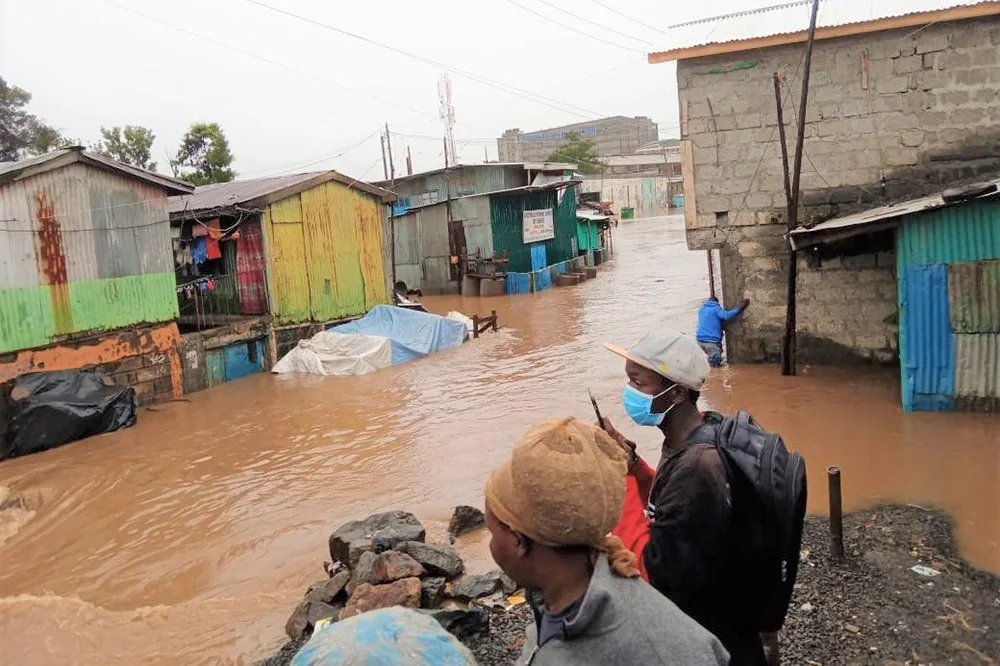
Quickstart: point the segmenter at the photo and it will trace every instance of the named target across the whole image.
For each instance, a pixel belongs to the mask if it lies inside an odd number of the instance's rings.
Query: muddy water
[[[686,252],[680,219],[638,221],[617,230],[617,261],[587,285],[483,302],[453,298],[426,298],[433,310],[498,308],[503,331],[428,359],[358,378],[252,377],[191,396],[192,401],[142,411],[137,427],[0,465],[0,485],[25,495],[27,505],[0,514],[0,662],[23,664],[248,663],[281,643],[283,623],[305,585],[319,577],[328,533],[343,521],[383,509],[405,506],[439,532],[456,503],[480,504],[483,478],[530,423],[554,413],[591,417],[585,388],[592,387],[607,411],[655,457],[659,444],[655,432],[626,427],[618,399],[622,378],[622,361],[600,349],[602,340],[630,344],[650,327],[667,326],[690,330],[707,281],[703,254]],[[826,511],[824,469],[832,463],[843,467],[845,504],[850,510],[889,500],[944,507],[955,517],[964,554],[978,566],[1000,572],[1000,418],[963,415],[901,415],[896,373],[808,368],[798,378],[782,378],[772,367],[739,367],[719,371],[711,378],[705,401],[719,410],[748,409],[806,455],[813,484],[809,509]],[[462,543],[475,568],[486,567],[482,541]]]

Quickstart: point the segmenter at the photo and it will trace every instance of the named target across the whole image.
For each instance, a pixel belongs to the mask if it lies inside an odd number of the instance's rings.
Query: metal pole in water
[[[841,480],[841,471],[839,467],[832,466],[828,468],[829,492],[829,508],[831,543],[831,555],[834,560],[841,562],[844,558]]]

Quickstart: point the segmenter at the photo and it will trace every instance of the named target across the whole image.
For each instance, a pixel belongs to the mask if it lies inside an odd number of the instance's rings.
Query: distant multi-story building
[[[565,142],[567,136],[574,133],[596,142],[598,154],[602,156],[619,155],[631,155],[641,147],[658,140],[658,125],[646,116],[630,118],[623,116],[615,116],[595,120],[525,133],[516,128],[505,131],[497,141],[499,162],[527,162],[544,161]]]

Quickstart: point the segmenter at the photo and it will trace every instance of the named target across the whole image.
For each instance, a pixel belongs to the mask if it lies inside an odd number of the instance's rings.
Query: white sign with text
[[[525,244],[548,240],[554,238],[554,232],[553,213],[552,209],[545,209],[541,210],[527,210],[523,211],[523,241]]]

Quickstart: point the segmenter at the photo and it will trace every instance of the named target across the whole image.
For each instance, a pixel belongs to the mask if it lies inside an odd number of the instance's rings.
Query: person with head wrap
[[[519,664],[535,666],[574,664],[681,664],[693,666],[718,666],[728,664],[728,655],[718,640],[640,578],[635,555],[624,547],[620,539],[608,534],[621,514],[629,455],[603,430],[572,418],[548,420],[533,427],[513,449],[510,459],[491,473],[485,488],[486,524],[491,536],[490,552],[502,571],[527,590],[535,621],[529,627]]]

